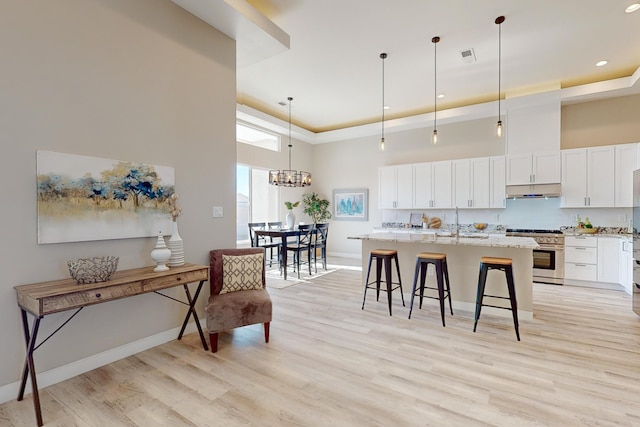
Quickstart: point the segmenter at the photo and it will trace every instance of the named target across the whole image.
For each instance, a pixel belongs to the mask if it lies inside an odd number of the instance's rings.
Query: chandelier
[[[305,187],[311,185],[311,176],[310,172],[291,170],[291,152],[292,148],[291,137],[291,105],[292,97],[288,97],[289,105],[289,130],[288,153],[288,170],[269,170],[269,182],[271,185],[287,187]]]

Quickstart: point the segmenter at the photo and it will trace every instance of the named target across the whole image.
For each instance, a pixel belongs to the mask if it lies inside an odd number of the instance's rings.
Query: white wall
[[[0,222],[3,226],[3,242],[0,248],[0,326],[0,388],[18,381],[25,352],[19,313],[13,286],[68,277],[65,261],[80,257],[110,254],[120,256],[119,270],[153,264],[149,254],[156,239],[146,238],[44,245],[36,244],[36,153],[37,149],[172,166],[176,172],[176,187],[184,214],[178,219],[188,262],[208,264],[209,249],[235,246],[235,42],[167,0],[64,0],[54,1],[22,0],[0,3],[0,50],[3,54],[3,64],[0,68],[0,167],[4,188]],[[88,307],[36,353],[36,366],[40,373],[180,326],[186,310],[182,305],[152,294]],[[45,317],[39,334],[42,338],[62,323],[71,313],[62,313]],[[224,207],[225,218],[211,218],[213,205]],[[208,289],[200,296],[200,312],[208,295]]]

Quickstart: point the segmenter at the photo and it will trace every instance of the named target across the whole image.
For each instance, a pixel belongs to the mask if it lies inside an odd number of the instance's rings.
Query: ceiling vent
[[[472,63],[476,62],[476,57],[473,48],[462,50],[461,49],[460,54],[463,62],[466,63]]]

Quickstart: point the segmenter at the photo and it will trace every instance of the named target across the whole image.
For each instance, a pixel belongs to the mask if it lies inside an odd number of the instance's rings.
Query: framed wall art
[[[171,220],[167,198],[174,193],[175,173],[172,167],[146,164],[38,150],[37,155],[37,198],[38,244],[157,236],[159,232],[171,234]]]
[[[368,189],[345,189],[343,190],[333,190],[333,204],[334,208],[333,219],[336,220],[359,221],[368,221]]]

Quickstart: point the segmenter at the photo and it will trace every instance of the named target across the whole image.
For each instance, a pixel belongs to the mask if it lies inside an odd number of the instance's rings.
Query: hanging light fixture
[[[437,44],[440,40],[440,37],[436,36],[431,39],[431,40],[434,45],[434,124],[434,128],[432,138],[432,143],[437,145],[438,140],[437,125],[436,127],[437,121],[437,62]]]
[[[498,79],[498,118],[496,130],[496,134],[498,138],[502,138],[503,126],[501,116],[501,25],[505,20],[505,16],[500,16],[495,19],[495,24],[497,24],[499,28],[499,63],[498,70],[499,68]]]
[[[310,172],[291,170],[291,152],[292,148],[291,137],[291,107],[293,98],[288,96],[289,106],[289,129],[288,152],[288,165],[289,169],[280,171],[278,170],[269,170],[269,183],[276,186],[293,187],[304,187],[311,184],[311,176]]]
[[[387,57],[387,53],[382,53],[379,55],[382,60],[382,110],[381,133],[381,138],[379,146],[379,151],[385,151],[385,138],[384,134],[385,112],[385,90],[384,85],[385,81],[384,66],[384,62]]]

